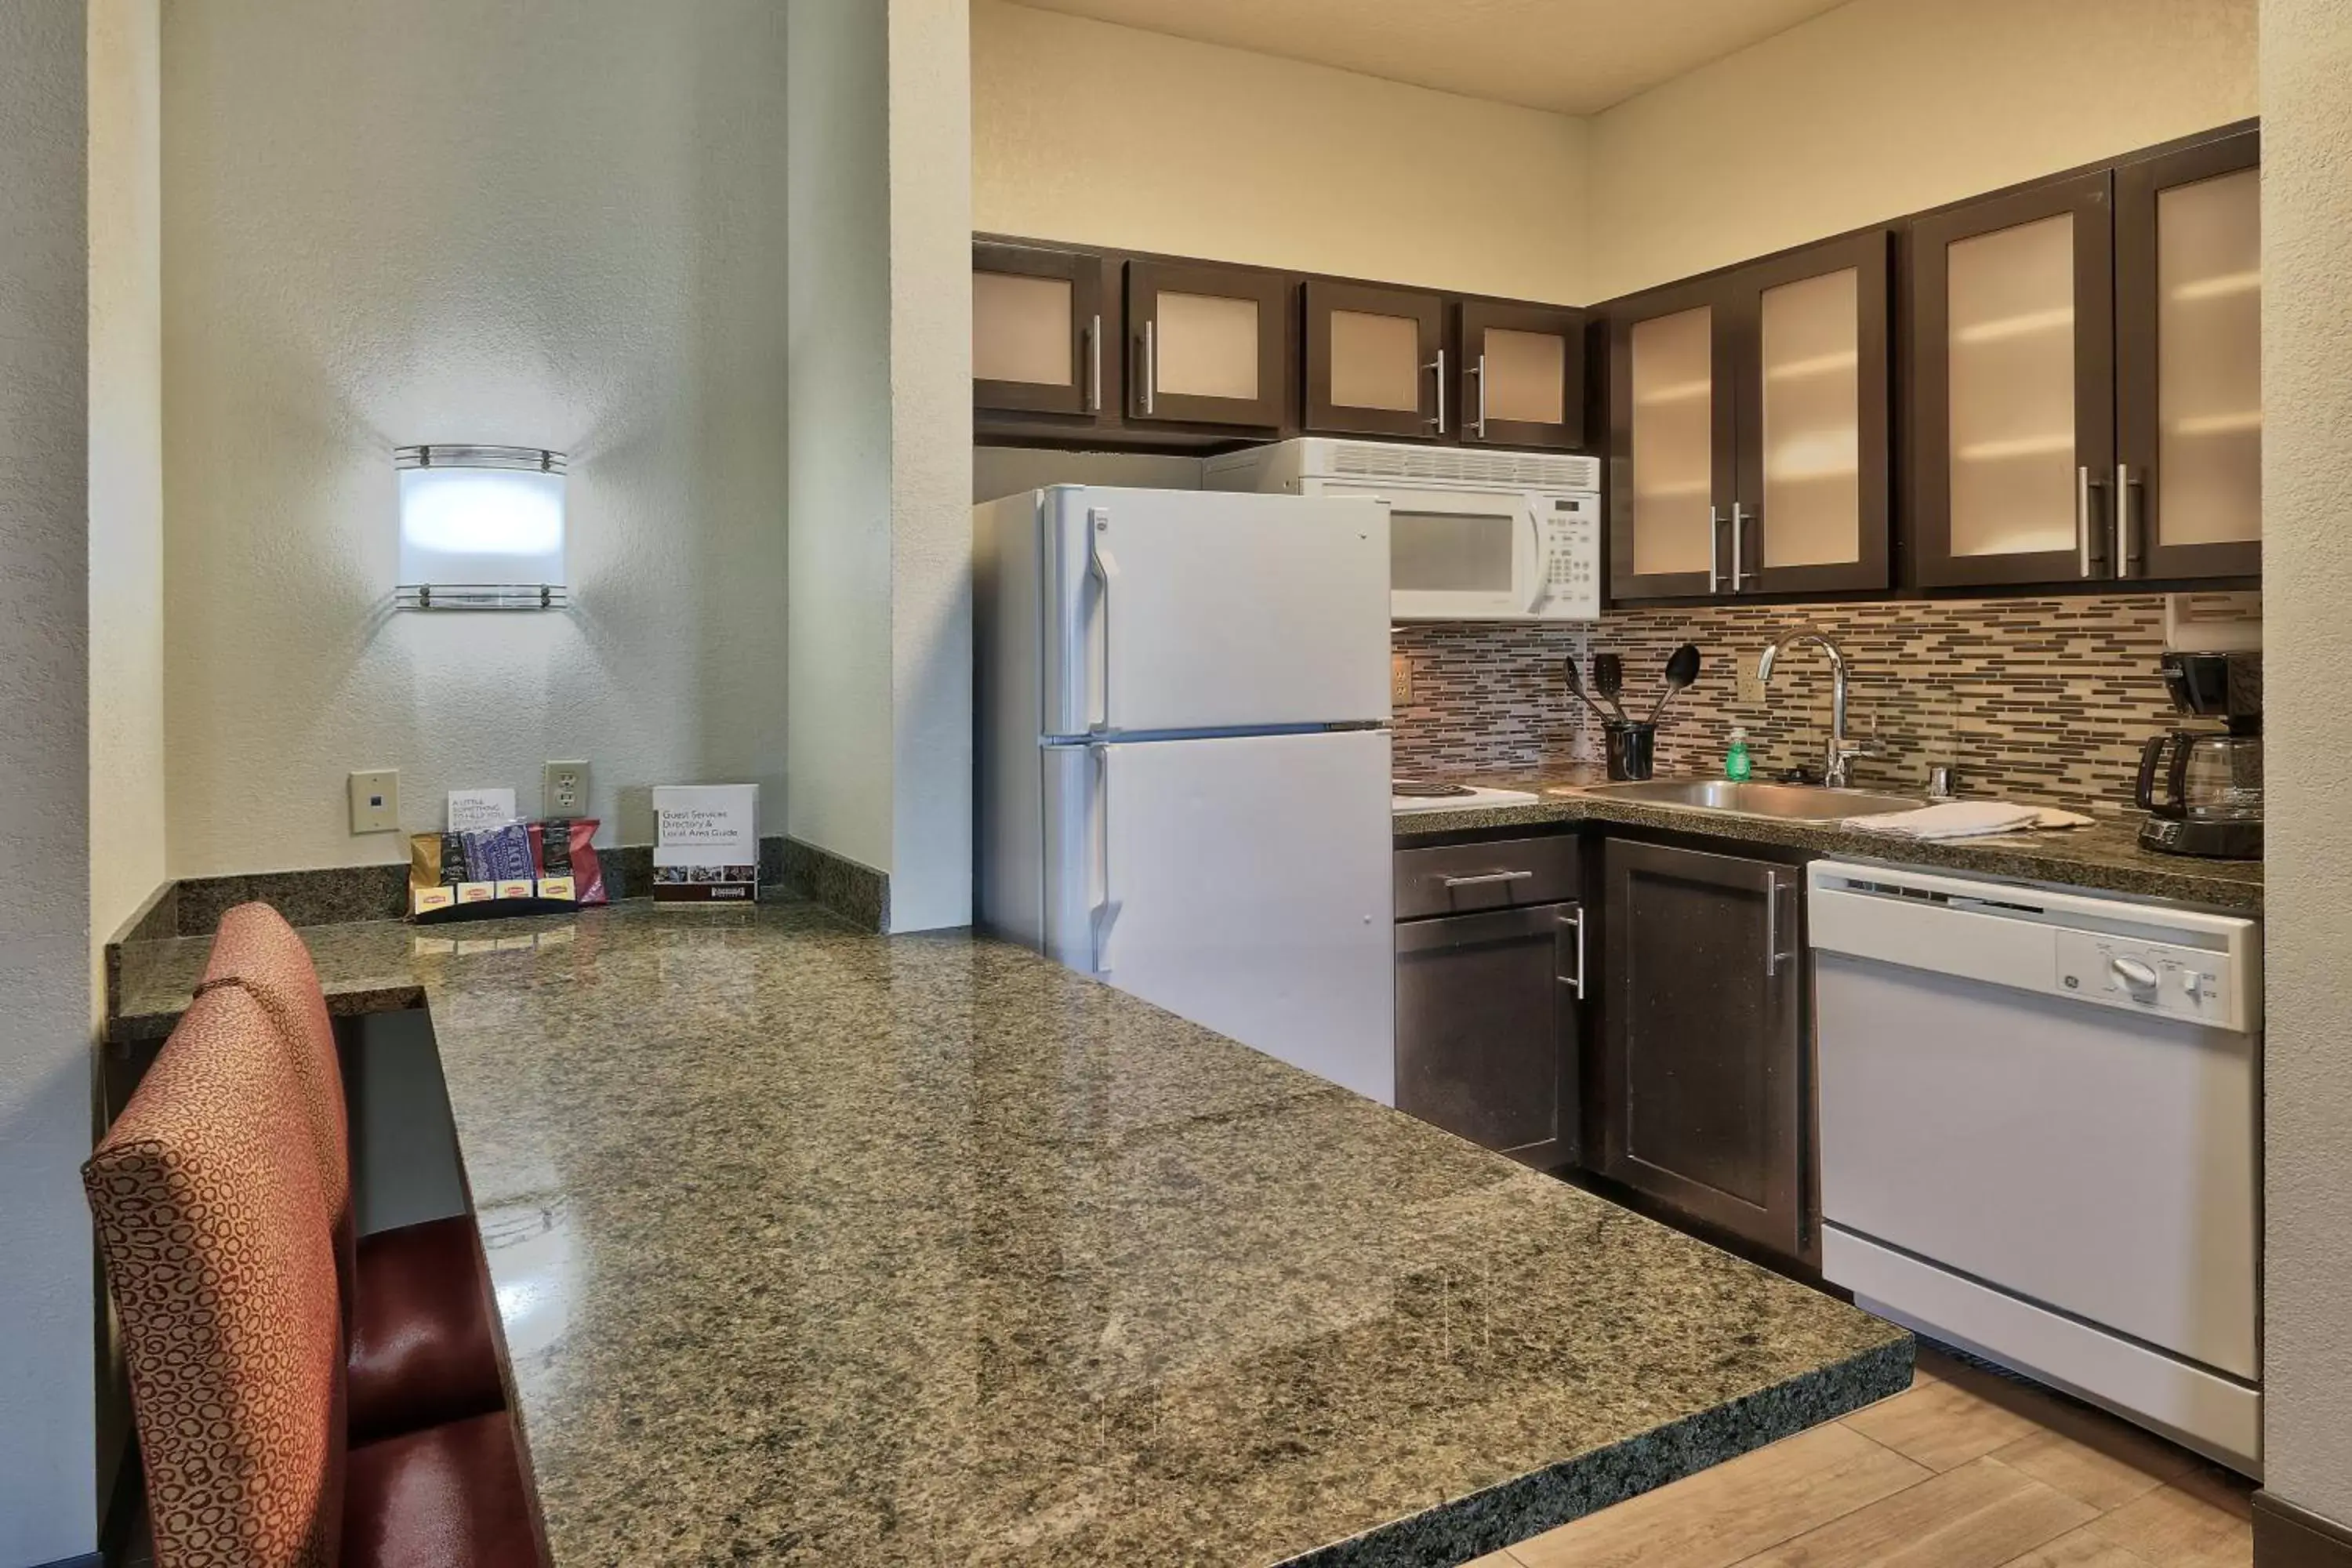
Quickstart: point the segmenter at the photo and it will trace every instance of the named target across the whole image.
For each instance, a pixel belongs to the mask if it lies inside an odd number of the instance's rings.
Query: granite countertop
[[[1475,773],[1446,781],[1526,791],[1540,796],[1537,804],[1398,812],[1393,826],[1399,846],[1449,835],[1497,828],[1597,822],[1669,830],[1894,865],[1932,868],[2006,879],[2166,899],[2259,915],[2263,901],[2262,863],[2206,860],[2147,851],[2137,844],[2137,818],[2102,817],[2087,827],[1940,841],[1911,840],[1830,823],[1738,816],[1711,810],[1634,802],[1582,793],[1588,786],[1607,782],[1598,767],[1568,767],[1529,774]]]
[[[627,905],[576,916],[422,931],[390,922],[306,932],[341,1006],[428,1005],[515,1371],[517,1399],[558,1568],[617,1563],[1454,1563],[1895,1391],[1910,1381],[1910,1337],[1876,1318],[1346,1092],[1016,948],[964,932],[882,939],[795,904],[711,911]],[[206,942],[189,938],[125,960],[125,1015],[166,1027]]]

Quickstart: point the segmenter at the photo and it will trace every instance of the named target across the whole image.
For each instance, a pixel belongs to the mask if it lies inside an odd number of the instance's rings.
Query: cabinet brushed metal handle
[[[1471,427],[1477,437],[1484,440],[1487,434],[1487,356],[1482,352],[1478,356],[1474,373],[1477,382],[1476,415]]]
[[[2135,554],[2131,548],[2130,489],[2131,480],[2129,464],[2118,462],[2116,469],[2115,518],[2112,546],[2115,574],[2118,579],[2134,575],[2132,567]]]
[[[1436,351],[1434,360],[1423,368],[1433,373],[1436,391],[1435,415],[1432,422],[1437,434],[1444,435],[1446,431],[1446,352],[1441,347]]]
[[[1744,525],[1746,515],[1742,503],[1735,501],[1730,510],[1731,589],[1735,594],[1740,591],[1744,572]]]
[[[1578,1001],[1586,999],[1587,964],[1584,911],[1580,905],[1573,914],[1559,916],[1559,924],[1573,928],[1576,967],[1573,977],[1563,975],[1559,978],[1571,985]]]
[[[1780,902],[1783,885],[1776,873],[1768,873],[1767,880],[1766,974],[1767,978],[1778,978],[1782,963],[1793,963],[1799,955],[1793,951],[1783,952],[1780,948],[1781,931]],[[1798,884],[1789,884],[1792,890]]]
[[[1442,879],[1441,886],[1448,889],[1467,887],[1496,885],[1531,879],[1535,874],[1532,869],[1518,869],[1500,870],[1460,876],[1448,876]]]
[[[2077,520],[2079,552],[2079,575],[2086,580],[2093,576],[2091,521],[2090,517],[2090,468],[2086,465],[2078,468]]]
[[[1720,580],[1718,572],[1719,544],[1721,534],[1721,522],[1720,509],[1710,506],[1709,512],[1710,539],[1708,576],[1708,593],[1713,594],[1718,592]]]
[[[1101,347],[1102,321],[1099,313],[1092,317],[1087,331],[1089,353],[1089,373],[1087,407],[1088,413],[1100,413],[1102,406],[1102,351]]]
[[[1156,321],[1148,318],[1144,323],[1143,338],[1144,369],[1142,394],[1143,413],[1148,416],[1155,412],[1156,375]]]

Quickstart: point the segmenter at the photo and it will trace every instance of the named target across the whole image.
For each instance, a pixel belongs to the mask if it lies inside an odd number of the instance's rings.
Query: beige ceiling
[[[1594,113],[1649,88],[1835,7],[1843,0],[1019,0],[1022,4],[1201,41],[1303,60],[1461,94],[1578,115]]]

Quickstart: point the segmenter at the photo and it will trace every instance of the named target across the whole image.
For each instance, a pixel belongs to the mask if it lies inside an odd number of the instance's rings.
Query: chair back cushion
[[[302,1100],[271,1019],[252,995],[227,986],[199,995],[83,1171],[128,1363],[159,1568],[334,1568],[341,1540],[344,1447],[341,1321],[328,1217]]]
[[[271,905],[256,901],[233,907],[221,920],[199,992],[232,984],[248,993],[267,1013],[290,1052],[335,1240],[337,1265],[347,1312],[354,1293],[355,1217],[352,1204],[347,1109],[331,1020],[310,954],[299,935]]]

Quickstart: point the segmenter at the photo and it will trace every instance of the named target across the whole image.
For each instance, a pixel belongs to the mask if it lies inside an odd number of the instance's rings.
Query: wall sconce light
[[[539,448],[438,444],[399,447],[394,454],[399,480],[400,579],[394,601],[401,609],[550,609],[568,606],[564,565],[565,454]]]

